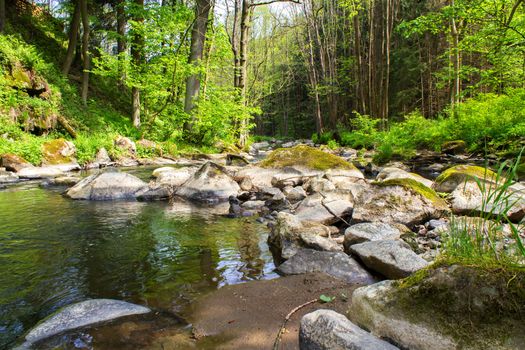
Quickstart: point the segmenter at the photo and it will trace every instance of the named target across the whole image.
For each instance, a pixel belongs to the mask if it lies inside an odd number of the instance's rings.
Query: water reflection
[[[117,298],[179,313],[197,295],[221,286],[250,280],[275,277],[272,260],[266,245],[266,229],[248,219],[232,220],[217,216],[208,211],[177,203],[99,202],[73,201],[62,197],[58,191],[43,190],[35,186],[25,185],[24,189],[14,188],[0,192],[0,331],[0,348],[5,347],[41,319],[62,306],[89,298]]]

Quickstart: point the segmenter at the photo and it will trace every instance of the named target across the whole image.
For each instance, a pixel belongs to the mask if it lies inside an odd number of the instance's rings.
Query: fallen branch
[[[284,333],[286,328],[285,327],[287,323],[293,314],[303,308],[318,301],[318,299],[313,299],[292,309],[286,316],[280,328],[276,338],[272,349],[274,350],[278,350],[281,340],[282,336]]]

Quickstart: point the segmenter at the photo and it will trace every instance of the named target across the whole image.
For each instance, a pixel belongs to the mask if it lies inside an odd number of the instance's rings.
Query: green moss
[[[428,199],[435,204],[446,207],[447,205],[445,201],[432,189],[428,187],[413,179],[406,178],[402,179],[390,179],[385,181],[377,182],[373,182],[374,185],[386,187],[391,186],[401,186],[419,194]]]
[[[70,156],[64,156],[62,151],[68,147],[66,140],[62,139],[54,139],[56,140],[51,140],[42,144],[42,150],[43,156],[47,164],[63,164],[73,162],[74,158]]]
[[[356,169],[354,165],[345,161],[339,157],[305,145],[299,145],[292,148],[277,149],[270,154],[267,159],[261,162],[261,167],[274,168],[278,168],[290,166],[302,166],[308,168],[317,170],[338,169],[347,169],[352,170]]]
[[[459,165],[450,168],[444,171],[437,177],[435,181],[439,184],[450,179],[461,178],[459,179],[470,178],[474,179],[476,178],[481,180],[486,179],[496,179],[497,175],[489,169],[477,166],[467,165]]]
[[[414,323],[425,323],[452,337],[460,347],[479,348],[489,348],[504,344],[509,337],[525,342],[519,327],[525,320],[525,267],[506,267],[499,265],[467,266],[451,262],[443,258],[435,263],[405,279],[397,282],[393,295],[398,310]],[[477,336],[473,337],[474,332]]]
[[[516,173],[518,177],[519,180],[524,180],[525,178],[525,163],[522,163],[517,166]]]

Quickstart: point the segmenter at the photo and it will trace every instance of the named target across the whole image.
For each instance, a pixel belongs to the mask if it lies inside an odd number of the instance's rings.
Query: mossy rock
[[[525,267],[487,266],[463,265],[442,260],[398,283],[394,298],[405,317],[416,323],[421,322],[434,325],[439,331],[452,337],[463,348],[507,348],[509,339],[513,345],[508,349],[521,348],[517,344],[525,345],[525,337],[521,331],[525,320]]]
[[[497,177],[496,173],[489,169],[477,166],[469,165],[457,165],[442,172],[435,180],[435,190],[439,192],[445,192],[450,193],[458,186],[468,180],[481,181],[492,183],[496,181]]]
[[[449,141],[442,144],[441,149],[443,153],[448,154],[458,154],[463,153],[466,149],[467,146],[465,141],[461,140],[457,140],[453,141]]]
[[[397,178],[383,181],[379,181],[373,182],[374,185],[386,187],[391,186],[401,186],[411,191],[420,195],[429,200],[438,207],[448,208],[447,204],[443,198],[442,198],[432,189],[413,179],[407,178]]]
[[[525,180],[525,163],[522,163],[518,165],[516,172],[518,179],[521,181]]]
[[[42,144],[43,163],[50,165],[71,163],[77,161],[74,157],[76,150],[74,144],[66,140],[62,139],[55,139]]]
[[[338,156],[324,152],[318,149],[304,145],[300,145],[290,148],[283,148],[273,151],[260,165],[267,168],[281,168],[291,166],[291,167],[296,166],[317,170],[340,169],[347,169],[351,170],[358,169],[352,164],[347,162]]]

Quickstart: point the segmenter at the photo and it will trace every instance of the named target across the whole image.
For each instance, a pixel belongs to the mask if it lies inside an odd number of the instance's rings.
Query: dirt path
[[[194,334],[197,339],[197,349],[271,349],[285,316],[294,308],[312,299],[318,299],[321,294],[336,296],[335,301],[325,304],[315,303],[305,307],[293,315],[287,325],[287,331],[282,338],[280,349],[298,349],[298,337],[299,321],[304,314],[322,308],[332,309],[345,314],[349,306],[349,297],[354,289],[359,286],[352,286],[342,281],[323,274],[307,274],[280,278],[268,281],[259,281],[221,288],[197,301],[189,321],[193,323]]]

